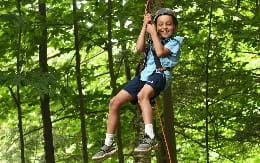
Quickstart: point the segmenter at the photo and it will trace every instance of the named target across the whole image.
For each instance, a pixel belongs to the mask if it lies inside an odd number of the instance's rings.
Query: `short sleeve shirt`
[[[171,68],[177,65],[178,63],[179,58],[180,54],[180,49],[183,39],[183,38],[179,36],[175,36],[175,37],[170,39],[164,46],[165,48],[169,49],[171,53],[170,54],[166,56],[160,57],[160,60],[162,67],[169,67]],[[156,70],[156,66],[155,64],[153,55],[151,49],[154,47],[150,47],[150,50],[148,51],[146,64],[145,67],[141,73],[141,78],[139,78],[143,81],[147,81],[149,76]],[[166,79],[166,85],[168,85],[170,81],[172,76],[171,71],[168,70],[164,71],[164,72]]]

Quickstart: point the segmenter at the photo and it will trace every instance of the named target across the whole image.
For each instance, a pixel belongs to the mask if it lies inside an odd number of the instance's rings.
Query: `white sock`
[[[105,145],[110,146],[113,144],[114,140],[114,134],[110,134],[106,133],[105,144]]]
[[[145,124],[145,134],[147,134],[152,140],[155,136],[153,129],[153,124]]]

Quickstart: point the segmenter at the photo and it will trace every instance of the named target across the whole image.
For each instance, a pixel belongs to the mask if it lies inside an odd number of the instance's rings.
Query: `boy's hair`
[[[156,12],[153,20],[156,25],[157,21],[157,20],[159,16],[163,15],[167,15],[172,16],[174,24],[177,26],[178,26],[178,21],[175,15],[175,12],[172,10],[168,8],[162,8],[160,9]]]

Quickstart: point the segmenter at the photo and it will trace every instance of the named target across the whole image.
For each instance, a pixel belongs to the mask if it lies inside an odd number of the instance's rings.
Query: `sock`
[[[153,129],[153,124],[145,124],[145,134],[146,134],[152,139],[155,137]]]
[[[105,144],[105,145],[110,146],[113,144],[114,140],[114,134],[110,134],[106,133]]]

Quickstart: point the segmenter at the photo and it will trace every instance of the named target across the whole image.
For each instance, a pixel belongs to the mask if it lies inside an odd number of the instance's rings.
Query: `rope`
[[[171,162],[169,163],[174,163],[172,161],[170,152],[168,143],[166,137],[165,131],[162,120],[160,114],[160,112],[157,100],[155,100],[155,103],[158,115],[160,121],[160,125],[162,130],[164,141],[166,148],[167,153],[169,161]]]
[[[150,12],[151,11],[149,11],[151,6],[150,5],[150,0],[148,0],[146,1],[145,14],[146,14]]]
[[[162,120],[160,114],[159,108],[157,100],[155,100],[155,103],[158,115],[160,121],[160,125],[162,130],[164,141],[166,148],[167,153],[169,161],[171,162],[169,163],[173,163],[172,161],[170,152],[168,143],[166,137],[165,131]],[[146,1],[145,14],[146,14],[150,12],[151,4],[150,5],[150,0],[148,0]]]

